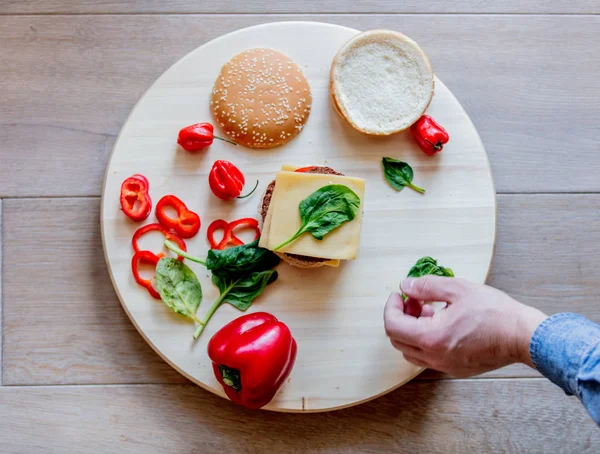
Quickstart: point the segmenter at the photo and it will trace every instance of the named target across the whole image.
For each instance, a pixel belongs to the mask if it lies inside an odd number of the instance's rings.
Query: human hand
[[[408,297],[405,303],[399,293],[391,293],[384,311],[385,330],[393,345],[402,352],[406,360],[417,365],[441,371],[456,377],[467,377],[520,361],[533,367],[529,352],[529,346],[534,330],[547,316],[538,310],[522,304],[500,291],[488,286],[475,284],[461,279],[431,276],[416,279],[404,279],[401,289]],[[447,307],[434,314],[430,304],[423,305],[424,301],[448,302]]]

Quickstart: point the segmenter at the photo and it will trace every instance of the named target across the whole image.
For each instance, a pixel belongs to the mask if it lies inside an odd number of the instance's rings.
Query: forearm
[[[576,395],[582,402],[596,423],[600,425],[600,326],[582,316],[571,313],[560,313],[545,319],[537,328],[533,334],[529,348],[531,360],[536,369],[570,395]]]

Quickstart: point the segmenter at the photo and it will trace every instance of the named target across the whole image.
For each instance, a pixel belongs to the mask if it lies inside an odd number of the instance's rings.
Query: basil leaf
[[[454,273],[452,269],[443,267],[437,264],[437,260],[436,260],[428,256],[426,256],[419,259],[416,263],[410,270],[407,277],[416,278],[421,277],[427,275],[433,275],[451,277],[455,277]],[[408,297],[404,294],[402,294],[404,301]]]
[[[299,207],[299,211],[302,224],[299,230],[289,239],[275,248],[277,250],[292,242],[304,233],[309,232],[318,240],[322,240],[324,236],[344,223],[351,221],[355,218],[360,206],[360,197],[346,185],[330,185],[322,187],[300,202]]]
[[[201,286],[194,272],[186,265],[177,259],[164,257],[158,261],[156,268],[156,286],[163,302],[175,312],[185,316],[201,324],[201,322],[195,314],[199,306],[202,299],[202,291]]]
[[[401,191],[407,186],[416,191],[423,194],[427,191],[413,184],[412,182],[414,174],[411,166],[405,162],[394,159],[385,156],[382,160],[385,178],[392,187],[399,191]]]
[[[232,305],[242,311],[247,310],[255,298],[261,294],[267,285],[273,282],[277,279],[278,275],[275,270],[264,271],[251,273],[234,280],[230,278],[220,276],[213,274],[212,281],[219,289],[221,294],[219,299]]]
[[[243,245],[222,250],[209,250],[206,259],[206,266],[208,270],[212,271],[213,275],[218,275],[224,277],[235,277],[247,273],[258,271],[262,271],[273,268],[279,264],[280,258],[272,252],[266,249],[258,247],[258,239],[253,242]]]

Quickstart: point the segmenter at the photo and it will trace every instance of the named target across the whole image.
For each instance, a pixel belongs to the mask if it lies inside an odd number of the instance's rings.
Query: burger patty
[[[263,197],[260,214],[263,221],[266,219],[267,212],[271,201],[276,182],[274,179],[268,186]],[[330,167],[322,166],[315,166],[303,173],[324,174],[335,175],[340,176],[344,176],[344,174],[336,171]],[[321,262],[328,261],[328,259],[319,258],[294,254],[284,254],[290,257],[307,262]]]

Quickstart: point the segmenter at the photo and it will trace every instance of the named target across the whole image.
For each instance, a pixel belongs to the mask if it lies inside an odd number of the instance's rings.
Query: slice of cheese
[[[271,224],[273,212],[272,205],[273,207],[273,202],[276,198],[276,192],[277,185],[272,194],[271,202],[267,211],[261,232],[261,236],[259,242],[259,246],[266,248],[268,244],[269,235]],[[323,261],[323,265],[333,267],[338,267],[340,263],[340,259],[332,259],[324,262]],[[282,166],[282,170],[293,171],[300,167],[291,165],[285,164]]]
[[[358,213],[354,220],[345,223],[326,235],[323,240],[317,240],[309,233],[305,233],[296,240],[277,251],[282,252],[321,258],[345,260],[352,260],[356,258],[359,243],[364,199],[365,182],[363,179],[343,176],[301,173],[289,171],[280,171],[277,175],[274,196],[271,200],[269,211],[272,210],[267,241],[262,241],[266,248],[272,250],[295,234],[301,226],[301,221],[298,208],[301,201],[320,188],[332,184],[339,184],[347,186],[355,192],[361,200],[361,205]]]

